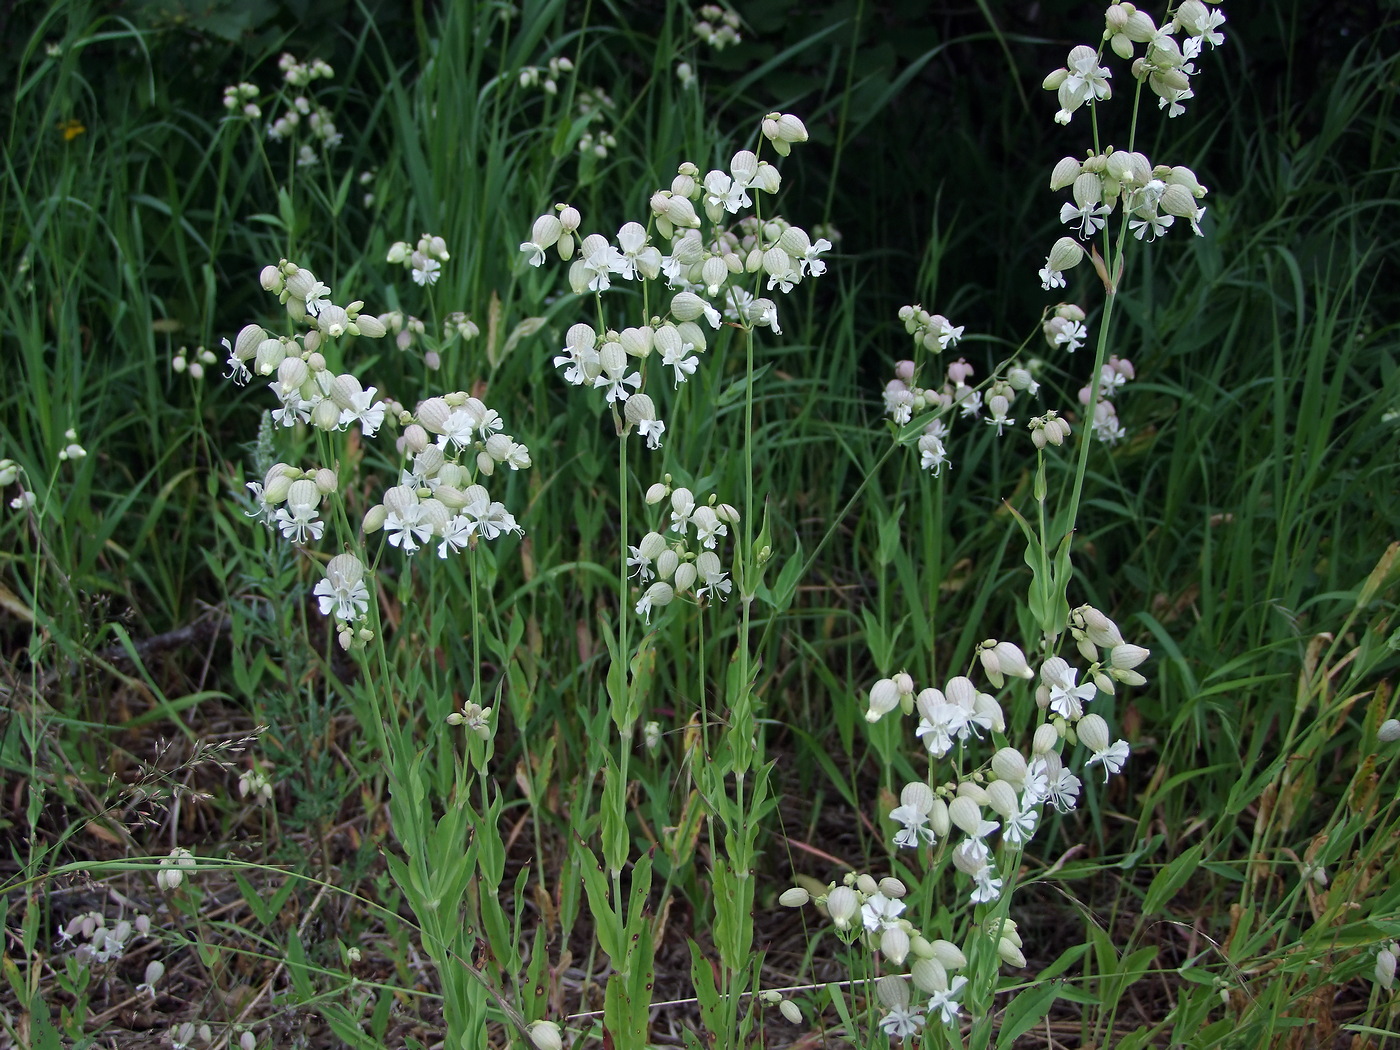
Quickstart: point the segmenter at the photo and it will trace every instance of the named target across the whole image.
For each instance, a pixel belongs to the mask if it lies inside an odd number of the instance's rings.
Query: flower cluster
[[[777,304],[758,291],[788,293],[806,278],[822,276],[827,266],[821,256],[832,244],[776,217],[765,220],[740,212],[755,207],[753,193],[776,193],[782,183],[778,170],[749,150],[734,153],[727,170],[715,169],[704,174],[691,162],[682,163],[669,187],[651,195],[649,225],[633,221],[621,225],[614,240],[600,233],[579,236],[582,218],[577,209],[563,204],[536,219],[520,250],[531,266],[541,266],[551,251],[570,264],[569,281],[574,293],[602,295],[617,282],[665,282],[670,295],[666,313],[620,330],[583,323],[570,326],[554,363],[569,384],[599,389],[616,409],[625,404],[625,430],[634,427],[656,449],[665,428],[645,390],[648,362],[659,362],[674,388],[695,373],[711,332],[727,319],[743,327],[766,326],[781,335]],[[807,136],[798,118],[774,113],[764,120],[764,133],[779,154]]]
[[[224,89],[223,106],[231,114],[238,114],[253,120],[261,117],[261,110],[257,102],[260,92],[256,86],[246,82],[230,85]]]
[[[717,597],[724,602],[732,590],[732,582],[719,554],[719,541],[729,534],[729,526],[738,524],[741,516],[735,507],[717,501],[713,494],[705,504],[698,503],[693,492],[686,487],[673,487],[668,474],[665,480],[652,485],[644,496],[648,505],[667,504],[670,508],[669,520],[660,531],[647,532],[636,546],[629,545],[629,573],[643,589],[634,610],[649,622],[652,611],[666,606],[678,598],[686,598],[698,604]]]
[[[400,346],[405,332],[414,330],[399,314],[368,315],[358,300],[342,308],[330,301],[331,290],[308,269],[284,261],[261,271],[262,287],[278,296],[292,320],[312,327],[298,336],[272,336],[257,323],[243,327],[232,344],[224,340],[232,377],[244,383],[254,374],[277,376],[269,386],[282,405],[269,414],[272,422],[288,428],[303,423],[329,432],[357,424],[365,437],[374,437],[387,418],[401,429],[396,448],[409,461],[382,500],[365,514],[362,527],[365,536],[383,530],[391,545],[410,555],[435,539],[439,558],[505,534],[524,532],[510,512],[479,482],[504,466],[513,471],[531,466],[529,449],[504,432],[500,415],[464,390],[426,399],[411,413],[391,400],[376,400],[377,387],[364,388],[354,374],[331,372],[321,351],[328,341],[352,335],[380,338],[396,327]],[[326,467],[307,470],[276,462],[260,481],[248,484],[255,500],[252,515],[297,544],[321,540],[326,524],[319,516],[322,501],[340,491],[336,472]],[[370,598],[363,561],[352,553],[331,557],[314,591],[322,614],[337,619],[341,644],[347,648],[373,637],[366,626]],[[399,243],[389,260],[406,264],[420,285],[430,283],[448,252],[443,239],[425,234],[415,250]],[[476,327],[463,313],[449,316],[443,332],[461,338],[476,336]]]
[[[341,430],[357,422],[366,436],[372,437],[384,420],[387,404],[374,398],[378,388],[364,388],[353,374],[331,372],[321,351],[326,342],[357,334],[376,339],[387,333],[386,325],[375,316],[361,313],[364,303],[355,300],[343,308],[329,301],[330,290],[311,271],[284,260],[279,265],[265,267],[260,277],[263,289],[278,295],[292,320],[312,326],[307,332],[292,337],[271,335],[258,324],[249,324],[240,331],[232,344],[224,338],[229,375],[242,385],[254,374],[277,377],[269,386],[281,404],[272,414],[273,421],[286,428],[305,422],[325,431]]]
[[[151,919],[145,915],[138,915],[132,920],[120,919],[109,925],[107,917],[100,912],[93,910],[78,915],[59,928],[55,947],[60,949],[72,944],[72,954],[79,964],[85,967],[121,959],[129,945],[136,939],[150,935]]]
[[[327,468],[304,470],[279,461],[269,468],[262,482],[248,482],[246,486],[252,494],[254,506],[249,515],[271,529],[276,528],[287,540],[297,543],[320,540],[326,524],[319,517],[319,509],[323,499],[339,490],[339,481],[334,471]]]
[[[566,56],[553,56],[548,61],[546,67],[526,66],[522,67],[518,76],[519,86],[523,89],[539,87],[547,94],[554,95],[558,93],[559,83],[564,74],[571,73],[574,68],[573,61]]]
[[[271,779],[260,763],[242,772],[238,784],[239,797],[248,798],[257,805],[261,805],[271,800],[273,793],[273,787]]]
[[[163,891],[172,892],[180,887],[184,880],[186,871],[197,868],[197,861],[189,849],[177,847],[172,849],[168,857],[161,859],[156,878],[158,887]]]
[[[944,1025],[955,1025],[962,1010],[958,1000],[968,978],[955,974],[969,965],[965,953],[949,940],[927,937],[904,915],[906,888],[900,880],[889,876],[877,881],[872,875],[849,873],[840,884],[834,882],[815,894],[802,887],[789,888],[778,900],[787,907],[801,907],[812,901],[824,910],[839,935],[850,944],[861,940],[870,950],[879,952],[889,964],[907,967],[914,986],[929,1000],[911,1010],[908,979],[889,973],[877,983],[877,994],[889,1012],[878,1023],[891,1038],[902,1038],[916,1034],[930,1016],[937,1016]],[[1003,923],[1003,941],[1019,955],[1020,941],[1010,920]],[[1015,965],[1024,965],[1023,956]]]
[[[1225,41],[1220,29],[1226,18],[1218,9],[1211,9],[1199,0],[1183,0],[1170,22],[1158,27],[1150,15],[1131,3],[1115,1],[1106,11],[1103,40],[1119,58],[1132,61],[1131,74],[1157,96],[1159,109],[1166,109],[1170,118],[1184,113],[1184,102],[1194,96],[1190,79],[1196,72],[1193,60],[1207,46],[1214,48]],[[1045,77],[1043,88],[1056,92],[1060,108],[1055,115],[1056,122],[1066,125],[1081,106],[1111,98],[1111,70],[1101,64],[1103,45],[1098,50],[1082,44],[1071,49],[1066,64]],[[1134,58],[1137,43],[1145,46],[1143,55]]]
[[[578,92],[575,103],[579,121],[588,125],[578,141],[578,151],[585,157],[606,158],[609,150],[616,147],[617,141],[609,127],[608,122],[616,107],[611,97],[600,88],[590,89],[585,88]],[[600,128],[596,131],[592,128],[595,124]]]
[[[1020,850],[1034,835],[1045,803],[1064,813],[1076,808],[1082,784],[1060,752],[1066,744],[1083,743],[1088,755],[1084,766],[1101,765],[1106,776],[1120,772],[1130,752],[1126,740],[1111,741],[1107,721],[1084,710],[1099,692],[1113,694],[1117,683],[1139,685],[1146,681],[1136,669],[1149,655],[1147,649],[1125,643],[1111,619],[1088,605],[1071,614],[1070,633],[1082,657],[1090,662],[1083,683],[1078,669],[1058,655],[1044,659],[1037,674],[1018,645],[991,638],[978,646],[978,660],[993,689],[1003,689],[1007,678],[1039,680],[1034,697],[1046,720],[1036,730],[1029,755],[1007,745],[996,749],[985,766],[973,764],[973,771],[947,783],[917,782],[906,784],[890,817],[899,827],[892,840],[897,847],[915,849],[945,843],[955,830],[963,833],[950,854],[953,865],[972,879],[971,901],[978,904],[999,898],[1002,887],[987,839],[999,830],[1001,844]],[[917,691],[912,677],[903,673],[876,682],[868,694],[866,720],[873,722],[896,710],[920,716],[914,734],[934,761],[960,750],[959,770],[967,768],[972,741],[1001,739],[1006,729],[1001,704],[966,675],[952,677],[941,689],[930,687]],[[999,819],[985,819],[984,806]]]
[[[1094,434],[1100,441],[1112,445],[1127,435],[1118,418],[1112,399],[1118,390],[1135,377],[1134,369],[1130,360],[1111,355],[1101,367],[1098,385],[1098,398],[1093,407],[1092,426]],[[1092,385],[1085,385],[1078,393],[1079,403],[1087,408],[1093,391]]]
[[[411,555],[422,545],[438,538],[437,554],[440,558],[507,533],[523,534],[523,530],[502,503],[493,500],[478,478],[492,476],[502,466],[514,471],[531,467],[529,448],[503,432],[501,416],[478,399],[461,390],[421,401],[415,412],[399,415],[404,428],[401,446],[411,463],[401,470],[399,484],[386,491],[383,502],[369,509],[362,526],[366,535],[384,529],[390,544]]]
[[[448,261],[451,257],[443,237],[424,233],[412,248],[405,242],[394,242],[387,254],[387,261],[391,264],[404,266],[409,272],[414,283],[421,287],[430,287],[436,283],[440,274],[441,264]]]
[[[203,379],[206,367],[217,364],[219,358],[213,352],[202,346],[196,347],[193,352],[182,346],[172,358],[171,367],[176,374],[188,374],[191,379],[198,381]]]
[[[1081,262],[1085,251],[1079,243],[1106,229],[1108,218],[1119,205],[1128,229],[1139,240],[1152,241],[1164,234],[1179,219],[1185,219],[1198,236],[1205,209],[1199,202],[1207,192],[1188,167],[1152,164],[1144,154],[1107,147],[1101,152],[1090,151],[1083,161],[1069,156],[1057,163],[1051,178],[1051,190],[1071,189],[1073,201],[1062,204],[1060,217],[1075,233],[1057,240],[1040,272],[1043,289],[1065,287],[1064,273]],[[1081,106],[1110,99],[1112,70],[1100,64],[1106,45],[1122,59],[1133,59],[1132,76],[1149,87],[1171,118],[1184,112],[1183,102],[1193,96],[1194,59],[1204,47],[1222,44],[1224,15],[1196,0],[1181,2],[1171,20],[1159,28],[1150,16],[1131,3],[1115,1],[1107,10],[1105,31],[1098,49],[1082,44],[1071,49],[1066,65],[1046,76],[1044,87],[1057,92],[1060,107],[1054,119],[1064,125]],[[1144,45],[1144,54],[1133,58],[1138,44]]]
[[[315,101],[306,89],[317,79],[332,79],[334,72],[330,65],[318,58],[304,64],[288,53],[283,53],[278,64],[283,73],[285,109],[266,129],[267,137],[273,141],[291,140],[304,128],[309,138],[298,147],[297,166],[308,167],[320,162],[319,148],[330,148],[339,145],[343,137],[336,127],[329,110]],[[225,88],[223,104],[229,112],[253,119],[261,118],[262,112],[257,102],[259,91],[254,85],[242,83]]]
[[[741,39],[738,31],[741,23],[737,13],[714,4],[706,4],[699,9],[697,19],[692,29],[700,40],[717,51],[739,43]]]
[[[915,415],[931,411],[938,413],[925,427],[918,439],[921,469],[928,470],[936,477],[950,462],[946,442],[950,429],[947,419],[955,409],[965,419],[982,418],[1001,435],[1017,421],[1009,414],[1018,394],[1037,395],[1040,386],[1029,370],[1018,365],[1009,369],[984,391],[969,384],[974,374],[974,367],[963,358],[947,365],[945,383],[938,390],[917,385],[917,369],[912,359],[896,362],[895,377],[886,384],[883,393],[885,414],[898,426],[907,425]],[[961,327],[953,328],[941,315],[929,315],[918,307],[906,306],[899,312],[918,347],[926,347],[936,352],[956,344],[963,331]]]

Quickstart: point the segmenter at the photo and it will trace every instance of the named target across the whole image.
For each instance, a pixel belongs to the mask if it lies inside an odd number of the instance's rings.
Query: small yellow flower
[[[71,119],[57,124],[58,130],[62,133],[65,141],[68,142],[83,134],[88,130],[79,120]]]

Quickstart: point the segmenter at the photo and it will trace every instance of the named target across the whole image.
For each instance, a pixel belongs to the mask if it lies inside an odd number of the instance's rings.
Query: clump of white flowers
[[[1062,205],[1060,218],[1074,233],[1057,240],[1039,274],[1044,290],[1066,286],[1064,274],[1085,258],[1082,243],[1107,230],[1108,218],[1118,209],[1132,236],[1143,241],[1154,241],[1182,218],[1198,236],[1205,209],[1199,202],[1208,193],[1188,167],[1153,164],[1142,152],[1118,150],[1109,145],[1100,151],[1089,151],[1084,160],[1065,156],[1055,167],[1051,180],[1051,190],[1071,189],[1073,200]],[[1059,105],[1054,120],[1067,125],[1079,109],[1112,99],[1112,69],[1103,64],[1106,48],[1131,64],[1131,73],[1140,87],[1147,86],[1170,118],[1183,114],[1185,101],[1195,96],[1191,78],[1196,74],[1194,60],[1205,48],[1223,44],[1224,14],[1196,0],[1184,0],[1169,21],[1159,27],[1147,12],[1128,2],[1115,2],[1106,9],[1104,34],[1098,48],[1079,44],[1070,50],[1066,65],[1047,75],[1042,86],[1056,92]],[[1105,284],[1111,287],[1117,277],[1100,270]]]
[[[343,137],[334,124],[330,110],[316,102],[308,89],[317,80],[329,80],[335,75],[332,66],[320,59],[302,63],[289,53],[284,53],[280,58],[278,64],[283,73],[287,102],[285,109],[267,128],[267,137],[273,141],[287,140],[303,129],[309,138],[299,146],[297,163],[301,166],[309,166],[318,162],[319,156],[316,147],[332,148],[340,144]]]
[[[925,424],[917,442],[921,467],[936,476],[951,462],[946,443],[950,430],[949,419],[955,410],[962,419],[980,419],[996,429],[999,436],[1017,422],[1010,413],[1019,393],[1035,397],[1040,386],[1028,369],[1015,364],[998,377],[984,390],[970,384],[976,370],[969,362],[961,358],[946,366],[945,381],[939,388],[924,388],[917,381],[919,368],[912,359],[896,362],[895,375],[883,390],[884,412],[898,426],[908,425],[916,415],[932,412],[937,414]],[[964,332],[963,326],[954,326],[942,315],[929,313],[917,304],[902,306],[898,315],[914,341],[916,354],[938,354],[957,345]]]
[[[907,971],[908,977],[889,972],[877,982],[877,995],[888,1012],[877,1022],[889,1037],[900,1039],[915,1034],[934,1016],[945,1026],[957,1025],[962,1010],[959,1000],[968,979],[957,972],[968,967],[967,955],[950,940],[926,937],[905,915],[906,886],[897,878],[876,879],[868,873],[848,873],[840,884],[834,882],[815,892],[799,886],[783,892],[778,903],[788,907],[801,907],[812,902],[827,915],[838,935],[849,944],[859,943],[879,955],[890,965]],[[910,982],[925,999],[911,1005]],[[1003,922],[1003,939],[1015,936],[1013,924]]]
[[[395,242],[388,251],[387,260],[390,264],[403,265],[409,272],[413,282],[421,287],[430,287],[438,281],[442,263],[449,261],[450,257],[445,240],[440,236],[424,233],[413,247],[404,242]]]
[[[136,940],[149,936],[151,927],[150,917],[139,913],[133,919],[119,918],[112,922],[101,911],[91,910],[74,917],[59,928],[55,945],[60,950],[71,945],[72,956],[80,966],[87,967],[118,961]],[[151,971],[148,967],[147,975],[149,983]]]
[[[283,304],[290,320],[309,329],[293,336],[273,335],[256,323],[245,326],[233,341],[224,340],[231,377],[242,384],[255,374],[276,377],[268,386],[281,405],[268,414],[274,424],[287,428],[306,425],[331,433],[357,425],[364,438],[374,438],[386,421],[398,428],[397,451],[405,458],[396,481],[362,518],[363,536],[383,532],[391,546],[410,556],[426,545],[435,545],[439,559],[477,546],[478,542],[524,531],[502,502],[494,499],[482,483],[503,468],[514,471],[531,467],[530,450],[503,430],[503,419],[479,398],[460,390],[424,399],[412,412],[390,399],[378,399],[376,386],[365,387],[353,373],[331,371],[322,350],[332,341],[358,336],[381,338],[390,331],[390,323],[364,311],[364,302],[353,301],[343,307],[333,302],[331,289],[306,268],[284,260],[261,271],[260,284]],[[299,545],[320,542],[325,531],[322,505],[340,498],[342,484],[335,470],[276,462],[259,481],[248,483],[254,501],[251,515]],[[336,620],[341,646],[364,646],[373,636],[366,623],[371,600],[363,559],[348,550],[328,559],[314,591],[321,613]],[[443,238],[425,233],[414,248],[401,241],[391,249],[388,261],[405,265],[418,285],[431,285],[449,253]],[[465,314],[452,314],[444,330],[464,339],[476,335],[476,327]],[[404,324],[401,316],[385,315],[396,327]]]
[[[929,777],[905,784],[888,818],[893,823],[892,846],[916,854],[936,877],[951,864],[972,907],[996,903],[1012,890],[1021,854],[1036,834],[1047,806],[1065,814],[1077,808],[1084,785],[1081,777],[1097,767],[1105,779],[1121,772],[1132,750],[1125,740],[1114,738],[1106,718],[1089,708],[1101,694],[1114,695],[1119,685],[1142,685],[1146,680],[1137,669],[1149,657],[1148,649],[1125,642],[1116,624],[1098,609],[1085,605],[1072,611],[1065,637],[1085,664],[1077,666],[1061,655],[1047,655],[1033,662],[1019,644],[1003,639],[988,639],[977,645],[974,669],[923,689],[904,671],[874,683],[863,700],[866,721],[874,722],[896,713],[918,717],[912,734],[928,756]],[[965,965],[948,942],[932,940],[904,915],[903,885],[857,876],[817,896],[839,934],[851,942],[861,937],[884,958],[883,969],[907,968],[915,986],[930,996],[928,1003],[910,1005],[907,980],[892,973],[879,995],[889,1011],[879,1023],[891,1037],[907,1038],[936,1017],[944,1025],[956,1024],[965,977],[949,980],[948,973]],[[1020,748],[1009,744],[1003,703],[1029,689],[1041,716],[1028,741]],[[1021,940],[1002,908],[982,914],[984,928],[998,923],[997,953],[1003,965],[1024,966]],[[808,890],[798,887],[784,894],[780,903],[798,907],[809,899]],[[979,669],[985,685],[971,677]]]
[[[786,294],[806,279],[823,275],[832,243],[776,216],[762,218],[755,202],[757,194],[776,194],[782,183],[777,168],[748,149],[733,154],[727,168],[703,172],[692,162],[681,163],[669,187],[651,194],[647,222],[629,221],[620,226],[614,238],[601,233],[580,234],[583,218],[577,209],[564,203],[537,218],[520,250],[529,266],[540,267],[551,252],[569,265],[568,279],[573,292],[601,297],[618,282],[665,283],[665,311],[638,318],[639,324],[615,327],[582,322],[569,327],[554,362],[568,384],[599,390],[613,409],[619,434],[636,429],[651,449],[659,448],[665,430],[650,383],[677,388],[695,374],[714,332],[726,320],[745,328],[768,327],[776,334],[782,333],[777,301],[761,293]],[[808,136],[799,118],[776,112],[763,119],[763,134],[780,156]]]
[[[739,524],[740,512],[731,505],[718,502],[713,495],[702,505],[689,488],[672,486],[668,474],[665,481],[653,484],[645,495],[648,506],[664,505],[670,508],[669,518],[659,529],[645,534],[636,546],[629,546],[628,568],[643,589],[634,610],[649,622],[652,612],[668,605],[679,598],[699,604],[715,599],[726,600],[733,589],[729,571],[725,569],[719,553],[720,541],[729,534],[729,526]]]
[[[249,119],[257,119],[261,117],[261,109],[257,103],[260,92],[255,85],[245,82],[228,86],[224,89],[223,106],[230,114],[245,117]]]
[[[717,52],[740,42],[741,38],[739,32],[741,21],[737,13],[731,9],[727,9],[715,4],[706,4],[699,8],[693,30],[698,38]]]
[[[218,363],[218,356],[203,346],[196,347],[194,351],[182,346],[172,358],[171,367],[176,374],[188,374],[191,379],[197,382],[204,378],[205,369]]]
[[[169,856],[161,859],[156,878],[158,887],[163,891],[172,892],[180,887],[184,880],[186,871],[195,869],[198,863],[190,850],[180,847],[172,848]]]
[[[556,95],[559,90],[559,83],[565,75],[574,72],[574,63],[566,56],[559,55],[549,58],[544,68],[531,65],[521,67],[518,76],[518,83],[521,89],[539,88],[549,95]]]

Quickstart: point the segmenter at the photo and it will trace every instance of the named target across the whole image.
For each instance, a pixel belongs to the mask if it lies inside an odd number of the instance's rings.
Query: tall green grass
[[[1032,465],[981,428],[956,431],[954,470],[933,483],[882,429],[878,389],[906,344],[893,310],[916,300],[978,330],[961,348],[982,374],[1033,327],[1042,298],[1028,282],[1055,224],[1041,171],[1058,156],[1046,102],[1008,89],[1007,54],[1038,78],[1063,52],[1008,12],[881,42],[880,11],[834,5],[781,22],[760,5],[739,50],[709,55],[692,41],[688,10],[556,3],[446,6],[416,26],[357,16],[327,48],[338,75],[316,89],[346,140],[308,169],[218,106],[223,82],[277,83],[276,55],[307,38],[271,25],[242,44],[147,27],[79,2],[26,13],[8,106],[0,201],[7,260],[0,277],[0,456],[16,460],[39,498],[33,513],[0,514],[8,819],[6,1029],[42,1046],[116,1036],[127,1022],[118,1006],[157,955],[181,984],[150,1008],[160,1024],[255,1025],[259,1046],[318,1015],[345,1045],[433,1044],[445,986],[417,968],[424,944],[383,856],[403,854],[364,684],[306,600],[315,573],[242,515],[242,483],[261,476],[260,393],[170,371],[175,349],[206,345],[278,310],[256,287],[257,269],[286,255],[381,310],[468,311],[483,335],[445,350],[439,371],[381,341],[358,360],[402,401],[480,383],[536,460],[508,489],[528,538],[481,557],[477,584],[445,570],[385,601],[418,632],[395,637],[395,672],[412,692],[385,698],[412,747],[433,746],[443,715],[478,676],[506,708],[491,764],[496,831],[459,832],[464,849],[494,849],[509,948],[474,930],[463,963],[501,973],[506,996],[483,999],[489,1039],[504,1043],[514,1011],[596,1034],[608,968],[597,946],[579,835],[597,853],[614,732],[605,708],[608,630],[618,619],[619,489],[639,503],[655,464],[620,482],[610,420],[561,384],[548,362],[583,309],[553,272],[523,268],[517,249],[535,215],[566,199],[609,235],[687,160],[721,165],[773,107],[805,114],[815,141],[784,163],[784,214],[844,232],[828,277],[786,301],[784,337],[756,343],[752,486],[772,532],[771,585],[787,561],[818,554],[787,607],[754,604],[755,695],[777,806],[757,829],[752,957],[733,987],[812,986],[845,974],[830,938],[801,942],[775,900],[796,873],[826,880],[892,864],[883,817],[912,771],[887,725],[865,726],[860,699],[872,680],[905,667],[922,682],[966,667],[979,640],[1015,634],[1027,579],[1007,501],[1028,500]],[[1165,127],[1212,189],[1206,239],[1148,254],[1126,281],[1114,346],[1139,369],[1123,407],[1129,440],[1092,458],[1075,548],[1076,589],[1154,651],[1149,688],[1129,692],[1112,711],[1135,746],[1129,770],[1025,859],[1034,907],[1020,915],[1032,981],[1068,942],[1089,947],[1061,962],[1061,1004],[1026,1038],[1072,1045],[1285,1046],[1304,1023],[1343,1025],[1373,1045],[1395,1038],[1391,1000],[1370,981],[1377,945],[1400,934],[1385,850],[1396,830],[1394,749],[1375,735],[1392,710],[1395,496],[1395,263],[1394,58],[1367,39],[1301,96],[1288,74],[1249,88],[1254,39],[1300,69],[1302,5],[1278,18],[1231,9],[1231,48],[1191,124]],[[651,1039],[664,1045],[738,1018],[714,1014],[715,858],[725,854],[701,741],[723,735],[690,715],[724,713],[725,673],[741,631],[732,615],[696,630],[680,616],[660,624],[645,715],[665,727],[658,750],[632,755],[623,829],[629,865],[651,856],[655,981]],[[744,489],[745,363],[736,341],[673,399],[665,466],[737,503]],[[104,886],[154,914],[159,935],[136,961],[84,973],[51,948],[57,928],[100,901]],[[748,1044],[784,1046],[808,1030],[865,1040],[864,1001],[811,992],[805,1028],[756,1011]],[[429,296],[382,261],[390,243],[428,231],[446,237],[454,258]],[[583,159],[574,101],[585,87],[607,91],[614,149]],[[423,836],[450,814],[456,751],[429,753]],[[210,866],[174,896],[154,892],[152,868],[175,845],[191,846]],[[237,796],[238,774],[264,758],[275,771],[274,805],[256,810]],[[576,65],[555,96],[519,87],[521,69],[563,55]],[[1087,362],[1046,355],[1047,403],[1072,400]],[[936,102],[945,144],[930,155],[912,100]],[[682,57],[698,69],[703,90],[682,87],[673,70]],[[58,460],[70,426],[90,455]],[[256,735],[239,753],[206,746]],[[389,463],[370,449],[364,475]]]

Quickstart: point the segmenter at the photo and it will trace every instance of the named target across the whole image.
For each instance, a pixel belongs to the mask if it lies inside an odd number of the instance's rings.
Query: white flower
[[[679,347],[669,346],[662,349],[661,356],[661,361],[663,365],[672,367],[674,371],[674,386],[677,387],[696,371],[699,361],[698,357],[690,356],[685,356],[693,347],[688,342]]]
[[[156,999],[157,992],[155,986],[165,972],[165,965],[158,960],[149,963],[145,969],[143,983],[137,985],[135,990],[138,995],[144,992],[148,993],[152,1000]]]
[[[947,702],[942,692],[932,688],[923,690],[918,696],[917,706],[922,719],[916,730],[916,736],[922,738],[926,747],[935,758],[941,758],[951,750],[955,738],[964,738],[969,734],[968,713],[961,705]]]
[[[901,901],[887,897],[882,893],[877,892],[869,897],[861,908],[862,921],[868,931],[875,932],[897,924],[899,915],[905,910],[905,904]]]
[[[652,419],[640,421],[638,425],[638,433],[646,439],[648,448],[654,450],[661,447],[661,436],[665,430],[664,421]]]
[[[621,364],[607,369],[593,380],[594,388],[605,389],[605,399],[610,402],[624,401],[629,397],[628,385],[635,389],[641,386],[640,373],[636,370],[627,375],[625,359]]]
[[[349,554],[341,554],[331,559],[326,565],[325,576],[314,588],[314,593],[318,598],[321,616],[330,615],[333,609],[336,618],[343,621],[355,620],[367,613],[369,594],[363,579],[364,567],[358,558]]]
[[[317,518],[318,502],[294,500],[289,495],[287,507],[281,508],[276,512],[276,520],[283,537],[297,543],[306,543],[308,536],[316,540],[320,539],[324,531],[325,523]]]
[[[714,212],[735,214],[743,207],[749,207],[752,203],[744,185],[735,183],[729,174],[719,170],[710,170],[704,179],[705,195],[704,200],[707,210]],[[719,221],[711,214],[712,221]]]
[[[1176,219],[1170,215],[1160,215],[1154,212],[1137,213],[1140,217],[1130,220],[1129,227],[1135,238],[1150,242],[1163,235]]]
[[[438,281],[441,265],[436,259],[430,258],[421,252],[415,251],[411,257],[411,263],[410,276],[416,284],[422,287],[432,286]]]
[[[304,296],[306,313],[314,317],[321,311],[322,307],[330,305],[327,298],[330,294],[330,287],[319,281],[315,281],[305,292]]]
[[[475,532],[474,522],[464,515],[458,514],[450,518],[442,533],[443,538],[437,549],[439,558],[446,559],[450,551],[457,552],[469,546],[471,538]]]
[[[478,533],[488,540],[493,540],[503,533],[513,532],[523,536],[524,530],[516,521],[502,503],[489,501],[486,497],[480,497],[462,509],[462,514],[469,520],[469,526],[474,533]]]
[[[936,992],[932,996],[927,1005],[928,1012],[932,1014],[937,1012],[945,1025],[952,1025],[956,1023],[961,1007],[954,997],[958,995],[967,982],[967,978],[963,976],[957,976],[952,981],[948,989]]]
[[[1017,812],[1007,817],[1003,829],[1003,841],[1009,845],[1016,847],[1024,846],[1032,838],[1038,824],[1038,812],[1033,805],[1027,805],[1023,803]]]
[[[922,841],[930,845],[935,844],[936,838],[934,830],[928,826],[928,814],[910,805],[901,805],[890,812],[889,817],[903,825],[900,831],[896,832],[894,839],[896,846],[908,848],[917,848]]]
[[[1050,686],[1049,706],[1052,711],[1071,721],[1076,720],[1083,715],[1082,703],[1090,701],[1095,697],[1097,690],[1091,682],[1076,686],[1077,670],[1062,658],[1052,657],[1042,666],[1041,675],[1044,682]]]
[[[647,279],[654,279],[661,271],[661,256],[659,250],[646,244],[646,229],[636,222],[629,222],[619,229],[618,241],[620,248],[616,255],[611,257],[612,271],[627,280],[637,280],[639,275]]]
[[[346,426],[357,420],[365,437],[373,437],[383,422],[386,410],[384,402],[373,400],[378,388],[373,386],[350,396],[351,407],[343,410],[340,417],[340,426]]]
[[[918,445],[920,453],[920,469],[929,470],[936,478],[940,474],[942,469],[949,461],[945,446],[941,439],[935,434],[926,433],[919,438]]]
[[[1067,813],[1077,806],[1078,797],[1082,784],[1079,778],[1061,765],[1056,772],[1047,776],[1046,796],[1060,813]]]
[[[1101,750],[1095,751],[1087,764],[1091,765],[1099,762],[1103,764],[1105,775],[1105,783],[1109,778],[1110,774],[1118,774],[1129,756],[1130,748],[1126,741],[1121,739]]]
[[[653,609],[663,607],[674,600],[674,590],[671,585],[662,581],[658,581],[650,586],[642,595],[635,608],[636,613],[645,617],[648,624]]]
[[[896,1006],[880,1019],[879,1024],[887,1036],[893,1039],[902,1039],[916,1034],[926,1021],[923,1013],[904,1007]]]
[[[431,538],[432,530],[430,525],[422,520],[421,504],[411,503],[398,510],[394,509],[389,510],[383,527],[389,534],[389,542],[409,554],[416,552],[422,542],[426,542]]]

